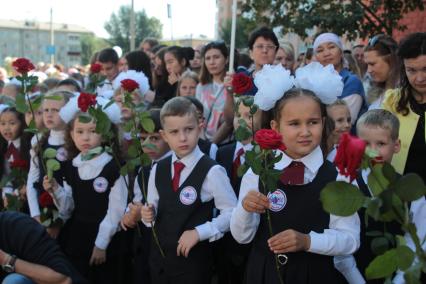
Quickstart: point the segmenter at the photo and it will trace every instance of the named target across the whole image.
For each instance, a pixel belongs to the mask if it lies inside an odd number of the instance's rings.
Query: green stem
[[[275,263],[275,265],[278,277],[281,284],[284,284],[280,271],[280,264],[278,259],[278,255],[274,253]],[[269,233],[270,237],[272,237],[274,236],[271,219],[270,213],[270,209],[266,209],[267,218]],[[262,184],[262,193],[266,196],[267,196],[268,190],[266,187],[266,185],[263,180],[260,179]],[[267,160],[267,155],[265,154],[263,155],[264,169],[267,170],[267,163],[266,158]]]
[[[151,227],[154,240],[163,258],[165,258],[165,254],[163,250],[159,241],[155,226],[153,222],[150,222]],[[145,178],[143,170],[141,170],[142,179],[142,185],[141,185],[143,197],[146,203],[147,204],[148,204],[146,188],[145,189],[145,184],[144,182]],[[138,151],[139,153],[138,157],[139,156],[141,167],[143,167],[143,161],[142,157],[143,155],[142,144],[139,139],[133,139],[134,142],[139,143]],[[134,115],[132,115],[133,127],[134,131],[137,131],[137,123]]]

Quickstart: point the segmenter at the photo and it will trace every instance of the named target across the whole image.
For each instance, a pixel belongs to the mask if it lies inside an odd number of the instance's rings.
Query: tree
[[[86,34],[82,36],[80,40],[82,52],[81,51],[82,64],[85,65],[90,63],[91,56],[97,51],[103,50],[102,49],[110,46],[110,45],[106,40],[97,37],[92,34]]]
[[[104,27],[110,36],[109,41],[114,45],[120,46],[124,52],[130,51],[130,22],[131,6],[121,6],[117,14],[113,13],[109,21],[105,23]],[[161,38],[162,30],[162,25],[160,21],[156,18],[147,16],[145,10],[135,12],[135,40],[136,44],[140,43],[145,37]]]
[[[392,35],[393,29],[402,30],[407,28],[399,22],[408,12],[418,9],[424,10],[424,4],[422,0],[361,0],[347,1],[313,0],[309,1],[295,0],[247,0],[243,9],[252,14],[254,20],[258,22],[265,22],[273,26],[283,26],[282,33],[293,32],[304,38],[308,35],[307,31],[315,26],[320,31],[331,31],[340,35],[346,34],[349,39],[353,39],[357,37],[366,38],[372,35],[383,33]]]
[[[235,44],[236,48],[246,48],[248,43],[248,38],[252,30],[256,29],[257,23],[245,17],[238,17],[236,25],[236,33]],[[221,39],[225,41],[226,43],[230,44],[231,36],[231,28],[232,22],[233,21],[229,20],[221,27],[219,35]]]

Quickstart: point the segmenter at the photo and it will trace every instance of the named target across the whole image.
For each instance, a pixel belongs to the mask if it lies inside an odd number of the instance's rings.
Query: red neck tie
[[[176,161],[175,161],[173,165],[174,165],[174,174],[172,180],[172,187],[175,192],[178,190],[179,186],[180,176],[181,172],[184,168],[185,166],[182,162]]]
[[[9,160],[11,156],[13,156],[13,160],[16,160],[18,158],[19,152],[17,148],[15,147],[13,143],[10,143],[6,152],[5,155],[6,160]]]
[[[281,182],[285,185],[299,185],[304,183],[304,171],[305,165],[301,162],[299,162],[293,161],[288,167],[284,169],[282,174],[280,178]]]
[[[245,154],[244,148],[240,148],[237,152],[235,160],[233,161],[232,172],[232,180],[233,184],[235,184],[238,178],[238,169],[241,165],[241,156]]]

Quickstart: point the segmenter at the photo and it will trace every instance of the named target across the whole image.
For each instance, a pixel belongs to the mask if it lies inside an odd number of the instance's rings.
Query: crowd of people
[[[224,41],[215,41],[196,47],[165,46],[151,38],[144,39],[138,50],[129,52],[120,57],[114,49],[107,48],[94,53],[89,69],[38,65],[29,74],[38,78],[37,84],[27,92],[26,103],[40,106],[22,113],[18,98],[23,85],[17,70],[0,68],[1,103],[0,108],[1,193],[0,234],[0,280],[6,283],[213,283],[224,284],[253,283],[375,283],[366,280],[365,269],[375,256],[370,249],[372,239],[366,235],[365,211],[342,217],[327,213],[322,207],[319,196],[326,184],[341,177],[333,163],[341,137],[349,133],[359,137],[400,175],[415,173],[426,181],[426,168],[421,161],[426,155],[426,33],[409,34],[398,43],[388,35],[377,35],[346,51],[339,36],[330,32],[317,35],[311,48],[298,55],[291,43],[279,41],[272,29],[263,26],[253,31],[248,40],[247,52],[235,51],[234,71],[249,77],[253,85],[239,97],[235,96],[234,74],[229,72],[230,50]],[[246,161],[246,154],[253,149],[253,135],[238,140],[237,130],[244,126],[252,133],[265,128],[278,131],[286,148],[275,152],[281,155],[274,167],[282,172],[274,198],[264,194],[258,176],[250,169],[241,177],[237,171]],[[147,112],[153,123],[153,131],[148,131],[140,124],[137,137],[151,162],[123,175],[121,167],[131,151],[135,139],[125,125],[139,111]],[[80,106],[91,88],[104,114],[112,124],[110,140],[99,134],[100,122]],[[426,200],[423,196],[410,204],[410,211],[420,241],[426,238]],[[353,182],[366,196],[373,196],[367,181],[368,172],[362,170]],[[132,103],[143,107],[136,110],[127,105],[125,80],[135,82],[137,87],[130,91]],[[369,222],[368,229],[383,231],[383,222]],[[54,160],[60,166],[53,172],[46,167],[46,159]],[[391,235],[404,234],[399,227],[390,225],[386,229]],[[259,108],[252,109],[243,98],[252,97]],[[285,257],[281,267],[276,272],[276,254]],[[401,270],[393,278],[396,283],[405,283]],[[102,82],[93,82],[93,75],[102,76]],[[276,234],[270,238],[269,225]],[[414,245],[406,234],[407,245]],[[269,209],[271,220],[264,217]]]

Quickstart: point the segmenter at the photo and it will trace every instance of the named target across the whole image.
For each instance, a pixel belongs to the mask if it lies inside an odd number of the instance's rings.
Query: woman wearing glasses
[[[412,173],[416,173],[422,177],[424,182],[426,182],[426,168],[424,164],[424,159],[426,156],[426,138],[425,123],[426,101],[426,32],[411,34],[401,41],[398,51],[398,55],[401,61],[401,67],[400,88],[388,91],[385,96],[383,107],[397,115],[400,122],[399,137],[401,141],[401,151],[393,156],[392,164],[399,174]]]
[[[340,74],[344,83],[344,88],[340,97],[339,98],[344,100],[350,109],[352,121],[351,119],[352,126],[355,123],[358,117],[366,107],[364,95],[364,88],[359,78],[347,69],[343,55],[343,47],[342,43],[337,35],[332,33],[323,33],[316,38],[314,42],[313,48],[316,60],[324,66],[331,64],[333,65],[335,70]]]
[[[390,36],[384,35],[377,35],[370,40],[364,51],[364,60],[367,65],[367,70],[372,82],[371,87],[367,93],[367,100],[370,104],[369,109],[374,109],[381,108],[383,101],[384,95],[387,90],[396,88],[399,81],[400,63],[397,54],[397,43]]]

